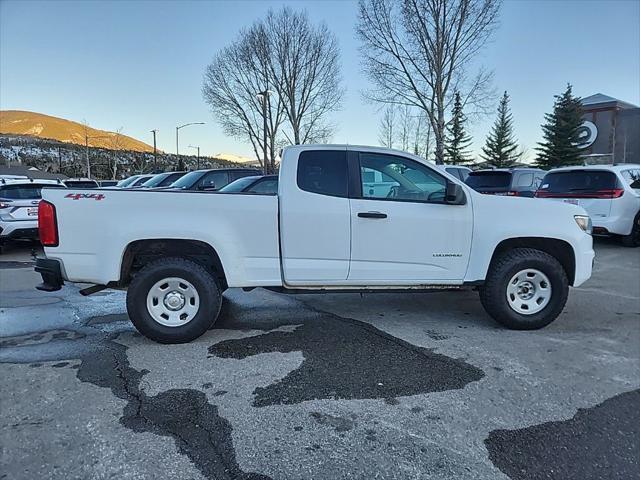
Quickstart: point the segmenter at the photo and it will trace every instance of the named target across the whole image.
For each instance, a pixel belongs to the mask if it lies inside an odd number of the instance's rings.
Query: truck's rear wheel
[[[136,274],[127,291],[127,309],[129,317],[138,331],[152,340],[162,343],[185,343],[197,338],[207,331],[218,317],[222,301],[221,292],[212,274],[200,265],[187,259],[177,257],[160,259],[149,263]]]
[[[546,253],[535,249],[517,248],[503,254],[492,263],[484,284],[480,290],[480,299],[486,311],[499,323],[508,328],[520,330],[529,330],[542,328],[551,323],[561,312],[567,301],[569,285],[566,272],[557,259]]]

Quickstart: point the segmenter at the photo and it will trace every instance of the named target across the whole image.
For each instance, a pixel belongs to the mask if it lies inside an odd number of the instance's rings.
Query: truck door
[[[284,158],[281,170],[279,201],[280,205],[280,233],[284,279],[286,284],[311,286],[337,284],[345,284],[349,269],[351,238],[350,210],[348,194],[348,172],[346,156],[346,148],[333,147],[326,149],[321,148],[317,150],[304,150],[299,153],[296,166],[295,158]],[[291,150],[290,155],[295,156],[295,150]]]
[[[444,202],[447,180],[436,171],[418,162],[399,155],[350,151],[349,156],[357,162],[360,188],[350,199],[351,219],[351,261],[347,284],[353,285],[414,285],[463,280],[469,259],[472,230],[472,208],[469,202],[465,205],[452,205]]]

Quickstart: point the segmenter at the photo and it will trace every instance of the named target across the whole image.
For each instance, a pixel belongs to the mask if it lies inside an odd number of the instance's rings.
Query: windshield
[[[138,187],[140,186],[152,177],[153,176],[146,175],[144,176],[142,176],[129,185],[129,187]]]
[[[475,190],[484,188],[499,189],[508,189],[510,185],[512,176],[511,172],[497,171],[489,171],[485,172],[471,172],[464,182]]]
[[[236,180],[230,183],[219,190],[221,192],[229,193],[236,192],[241,192],[261,177],[259,176],[250,176],[248,177],[244,177]]]
[[[582,194],[591,193],[596,193],[601,190],[607,190],[616,188],[616,178],[615,174],[609,171],[601,170],[572,170],[574,171],[554,172],[548,173],[543,180],[539,190],[546,193],[557,194],[565,194],[578,193]]]
[[[147,187],[150,188],[154,187],[159,186],[161,182],[167,178],[170,174],[171,173],[164,173],[153,176],[142,184],[143,187]]]
[[[65,188],[64,185],[56,184],[21,184],[17,185],[5,185],[0,187],[0,198],[15,200],[30,199],[41,199],[41,190],[43,187],[54,188]]]
[[[125,179],[118,183],[118,187],[122,187],[123,188],[128,186],[139,178],[140,178],[140,175],[135,175],[126,179]]]
[[[206,172],[204,171],[194,171],[185,175],[175,182],[171,184],[171,188],[180,188],[184,189],[192,187]]]

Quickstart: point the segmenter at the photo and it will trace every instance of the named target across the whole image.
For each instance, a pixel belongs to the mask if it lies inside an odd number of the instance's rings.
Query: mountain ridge
[[[0,134],[30,136],[42,139],[49,139],[77,145],[85,145],[85,134],[89,137],[88,146],[113,150],[128,150],[142,152],[153,152],[153,147],[137,139],[120,133],[97,129],[75,121],[36,112],[17,110],[1,110],[0,115]]]

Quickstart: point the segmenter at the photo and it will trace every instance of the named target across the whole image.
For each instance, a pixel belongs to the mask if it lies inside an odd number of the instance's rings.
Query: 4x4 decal
[[[65,196],[65,198],[70,198],[74,200],[85,199],[93,199],[99,201],[105,198],[105,194],[98,194],[94,193],[90,194],[76,193],[70,193]]]

